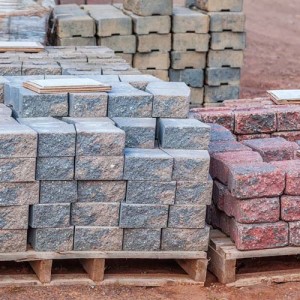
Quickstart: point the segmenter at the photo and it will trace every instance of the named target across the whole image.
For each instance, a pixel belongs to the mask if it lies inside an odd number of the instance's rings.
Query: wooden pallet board
[[[157,286],[181,284],[198,285],[203,286],[206,279],[207,268],[208,262],[206,253],[202,251],[198,252],[128,252],[124,251],[114,252],[108,252],[88,251],[78,252],[74,251],[61,253],[49,252],[37,252],[29,249],[29,251],[20,253],[0,253],[0,265],[6,262],[16,262],[16,264],[29,264],[31,272],[27,274],[19,273],[13,269],[10,274],[0,274],[0,287],[11,286],[52,285],[108,285],[143,286],[153,287]],[[163,260],[171,260],[181,270],[178,274],[170,272],[169,268],[148,272],[143,266],[142,262],[149,261],[149,265],[153,266],[150,260],[156,260],[159,266]],[[112,273],[111,261],[115,262],[120,259],[130,261],[137,261],[137,265],[141,267],[132,271],[125,265],[125,270],[116,270]],[[71,267],[67,274],[56,273],[53,263],[63,264],[63,262],[68,262],[64,268],[68,269],[68,265],[72,265],[74,259],[81,267],[83,273],[77,273]]]
[[[44,51],[44,47],[41,43],[35,42],[25,42],[19,41],[13,42],[9,41],[9,42],[4,41],[0,41],[0,52],[11,52],[9,51],[18,52],[22,52],[37,53],[43,51]]]
[[[256,272],[241,274],[237,274],[237,260],[260,258],[267,258],[274,257],[300,255],[300,247],[288,247],[272,249],[245,251],[241,251],[237,250],[234,244],[229,237],[217,230],[211,230],[210,241],[208,252],[208,257],[209,261],[208,270],[216,276],[220,282],[225,284],[228,286],[233,286],[238,287],[249,286],[265,282],[283,282],[300,281],[300,269],[276,270],[261,272]]]

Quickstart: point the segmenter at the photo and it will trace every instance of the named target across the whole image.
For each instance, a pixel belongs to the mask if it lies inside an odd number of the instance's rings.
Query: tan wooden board
[[[41,43],[35,42],[18,42],[20,41],[12,42],[0,41],[0,52],[6,52],[10,51],[19,52],[39,52],[44,51],[44,47]]]
[[[296,105],[300,104],[300,90],[270,90],[266,92],[271,96],[271,97],[274,103],[275,103],[278,105],[292,104]]]

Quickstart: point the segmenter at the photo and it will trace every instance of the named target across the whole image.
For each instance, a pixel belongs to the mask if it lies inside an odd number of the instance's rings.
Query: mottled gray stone
[[[168,213],[168,205],[151,205],[137,204],[133,204],[121,203],[120,220],[120,227],[123,228],[163,228],[167,227]]]
[[[173,159],[166,153],[159,149],[145,149],[125,148],[125,156],[124,179],[127,180],[132,180],[143,181],[147,180],[154,181],[171,181],[172,172],[173,166]]]
[[[119,77],[122,83],[123,82],[128,83],[134,87],[134,88],[145,91],[145,90],[147,86],[150,82],[154,82],[161,81],[160,79],[151,75],[120,75]]]
[[[59,203],[69,203],[76,202],[77,200],[77,181],[41,181],[40,184],[40,203],[44,204]]]
[[[209,48],[210,35],[206,33],[174,33],[173,36],[173,50],[176,51],[180,51],[184,52],[188,51],[203,52],[208,52]]]
[[[235,85],[239,85],[240,84],[241,70],[240,68],[236,68],[224,67],[222,68],[207,68],[206,71],[206,80],[205,78],[206,83],[210,86],[219,86],[223,84]]]
[[[165,204],[167,205],[174,204],[176,186],[176,182],[170,182],[148,181],[128,181],[127,186],[126,203],[133,204]]]
[[[154,148],[155,139],[156,123],[156,119],[152,118],[120,118],[116,117],[118,118],[113,118],[113,120],[119,128],[125,131],[126,136],[125,147],[132,148],[144,148],[149,149]]]
[[[78,180],[123,180],[124,156],[109,156],[87,157],[81,156],[83,157],[77,157],[75,163],[75,179]]]
[[[105,93],[69,93],[69,117],[105,117],[107,114],[107,109],[108,95]]]
[[[58,252],[69,251],[73,250],[73,243],[74,227],[69,227],[65,228],[41,228],[35,229],[31,228],[29,229],[28,238],[29,242],[35,251],[53,251]]]
[[[172,228],[195,229],[204,228],[205,226],[206,210],[206,205],[171,205],[170,207],[168,224],[168,228]]]
[[[165,1],[158,0],[154,0],[150,1],[146,0],[126,0],[124,1],[123,2],[124,8],[133,12],[134,14],[142,16],[163,15],[172,15],[173,5],[173,1],[171,0],[163,0]]]
[[[155,251],[160,250],[161,236],[161,229],[124,229],[124,233],[123,250],[126,251]]]
[[[204,73],[202,69],[194,69],[176,70],[170,69],[169,72],[170,81],[180,82],[184,82],[186,84],[191,87],[203,87],[204,81]]]
[[[117,227],[119,224],[119,219],[120,203],[73,203],[71,210],[71,224],[77,226],[90,226]]]
[[[229,49],[240,50],[244,50],[246,46],[246,35],[245,33],[226,31],[222,31],[224,32],[212,32],[211,35],[210,48],[213,50],[224,50]]]
[[[213,86],[209,86],[205,85],[205,91],[204,102],[207,103],[215,103],[222,102],[225,100],[239,99],[240,90],[240,86],[223,85],[215,87]]]
[[[27,230],[0,230],[0,253],[8,253],[21,252],[25,252],[27,249]]]
[[[164,150],[167,154],[174,158],[174,163],[172,179],[174,180],[181,181],[187,180],[194,181],[202,181],[207,180],[209,173],[210,157],[208,151],[204,150],[175,150],[169,149],[171,150]]]
[[[1,76],[21,76],[22,67],[22,63],[23,62],[17,61],[8,60],[7,62],[3,62],[3,60],[0,64],[0,72]]]
[[[70,227],[70,214],[71,208],[70,204],[38,204],[30,206],[29,217],[29,226],[32,228],[55,228]]]
[[[136,52],[143,53],[150,53],[155,51],[164,52],[162,53],[170,52],[172,49],[172,35],[170,34],[163,34],[151,33],[147,35],[137,35],[137,47]]]
[[[210,140],[210,126],[207,125],[195,119],[159,119],[159,138],[160,144],[162,148],[171,149],[186,149],[197,150],[208,149],[208,145]]]
[[[12,113],[12,111],[9,107],[2,103],[1,102],[1,80],[2,80],[0,76],[0,116],[7,117],[11,117]],[[5,80],[4,77],[3,80]],[[3,91],[4,93],[4,90]]]
[[[220,11],[225,13],[229,11],[238,12],[242,11],[243,7],[243,0],[228,0],[224,1],[214,0],[194,0],[194,4],[199,8],[202,10],[212,12],[216,12]]]
[[[24,61],[22,65],[22,75],[49,75],[60,75],[61,73],[61,68],[58,64],[57,62],[51,61]]]
[[[154,95],[153,102],[153,112],[152,116],[155,117],[170,118],[168,117],[179,118],[187,118],[189,110],[190,94],[190,90],[185,83],[165,82],[152,82],[147,85],[146,91]]]
[[[136,36],[131,34],[129,35],[116,35],[108,37],[100,37],[98,41],[101,45],[109,47],[115,50],[116,52],[120,52],[128,54],[134,54],[136,51],[136,44],[137,44],[136,40]]]
[[[171,68],[176,70],[180,70],[188,68],[201,69],[205,69],[206,67],[206,52],[200,52],[188,51],[184,52],[178,51],[172,51],[171,54]]]
[[[13,107],[15,112],[18,117],[22,117],[26,118],[31,117],[49,117],[47,116],[59,117],[68,116],[68,93],[48,94],[39,94],[29,90],[21,87],[18,92],[19,96],[17,100],[19,107]]]
[[[37,153],[37,135],[35,131],[26,126],[16,123],[12,124],[9,120],[7,122],[3,121],[0,122],[0,158],[18,157],[22,158],[31,157],[31,158],[36,157]]]
[[[3,158],[5,159],[0,159],[0,182],[30,182],[35,181],[36,162],[36,158],[11,158],[7,159]]]
[[[74,158],[72,157],[40,157],[38,158],[37,159],[37,168],[36,179],[39,180],[73,180],[74,178]]]
[[[0,183],[0,206],[4,206],[25,205],[30,205],[39,203],[39,182],[22,182],[18,183]]]
[[[102,251],[122,251],[123,233],[123,229],[116,227],[84,227],[78,226],[75,228],[74,243],[74,251],[91,251],[95,250]]]
[[[208,247],[209,237],[209,227],[207,226],[203,229],[186,229],[166,228],[162,230],[162,242],[161,249],[164,251],[207,251]]]
[[[9,82],[8,81],[8,80],[1,76],[0,79],[0,103],[4,103],[4,85]]]
[[[245,24],[246,18],[244,13],[240,12],[231,12],[225,11],[227,12],[212,12],[208,13],[208,14],[210,18],[210,31],[213,32],[220,32],[228,30],[235,32],[244,32],[245,30]]]
[[[9,230],[18,229],[27,229],[28,227],[28,223],[29,207],[28,205],[25,205],[21,206],[14,206],[0,207],[0,229],[11,229]]]
[[[177,184],[175,199],[175,204],[184,205],[184,204],[197,205],[210,205],[212,196],[212,179],[207,181],[196,182],[190,181],[178,181]]]
[[[211,68],[216,67],[214,68],[228,67],[237,68],[241,68],[243,65],[243,51],[241,50],[233,50],[227,49],[229,50],[211,50],[208,52],[207,61],[207,66]]]
[[[150,94],[140,90],[134,88],[128,83],[120,83],[116,84],[112,84],[112,91],[108,93],[108,117],[122,117],[143,118],[152,117],[152,112],[153,96]]]
[[[101,122],[94,122],[96,123],[79,124],[75,124],[76,129],[77,133],[76,150],[76,156],[116,156],[123,155],[125,146],[125,133],[124,131],[109,123]]]
[[[125,200],[126,188],[126,181],[78,181],[78,202],[104,202],[108,203],[115,202],[120,202]]]
[[[74,126],[61,121],[51,117],[42,117],[40,118],[19,118],[18,121],[19,122],[30,127],[38,133],[38,157],[54,157],[75,156],[75,148],[76,132]]]

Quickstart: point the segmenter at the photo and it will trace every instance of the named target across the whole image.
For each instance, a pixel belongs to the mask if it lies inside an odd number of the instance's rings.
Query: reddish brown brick
[[[208,123],[207,126],[208,124],[211,128],[211,136],[210,140],[211,142],[228,141],[234,141],[236,140],[235,136],[231,133],[231,131],[226,128],[225,127],[218,124]]]
[[[287,196],[285,195],[281,197],[281,219],[285,221],[300,221],[300,196]]]
[[[205,123],[216,123],[223,126],[228,129],[228,130],[233,131],[234,127],[234,115],[231,109],[230,109],[223,107],[214,107],[213,109],[211,108],[197,108],[191,109],[190,117],[197,119]]]
[[[300,195],[300,161],[298,160],[288,160],[286,161],[272,162],[272,165],[276,166],[276,167],[281,169],[285,174],[285,189],[284,194],[295,196]]]
[[[245,140],[260,139],[266,138],[270,138],[271,136],[271,134],[251,134],[249,135],[238,135],[237,138],[238,141],[241,142]]]
[[[229,191],[225,194],[224,209],[225,213],[229,216],[234,217],[237,222],[249,224],[254,223],[270,223],[279,221],[280,215],[280,202],[279,197],[267,198],[258,198],[246,200],[240,200],[232,196]]]
[[[299,247],[300,245],[300,221],[296,222],[290,222],[289,225],[289,240],[290,246],[295,246]]]
[[[250,162],[263,162],[262,158],[259,153],[252,151],[240,151],[236,152],[230,152],[216,153],[211,155],[210,172],[212,178],[216,178],[221,182],[225,184],[227,184],[228,180],[228,176],[229,168],[230,165],[243,163]]]
[[[256,139],[243,141],[243,144],[251,148],[259,153],[265,162],[291,160],[295,158],[295,152],[299,147],[296,143],[287,141],[282,138],[278,137],[276,138]]]
[[[247,134],[266,133],[270,133],[275,132],[277,128],[276,115],[274,111],[270,109],[251,109],[253,110],[235,111],[235,127],[234,131],[238,134]]]
[[[287,140],[292,142],[296,142],[296,141],[300,140],[300,131],[286,131],[284,132],[276,132],[272,134],[272,137],[281,137]]]
[[[227,187],[221,183],[216,180],[214,180],[213,187],[213,192],[212,194],[213,202],[220,210],[224,211],[224,208],[225,194],[227,190]]]
[[[246,151],[251,151],[251,148],[247,147],[244,145],[235,141],[222,141],[220,142],[211,142],[209,145],[209,150],[208,150],[210,154],[211,155],[215,153],[229,152]]]
[[[284,247],[288,245],[289,234],[288,229],[288,223],[281,221],[274,223],[250,224],[242,224],[235,221],[234,228],[234,232],[232,238],[235,242],[236,248],[239,250],[256,250],[263,249]]]
[[[228,187],[233,196],[239,199],[259,198],[277,196],[281,195],[285,187],[285,174],[281,169],[277,168],[271,164],[265,163],[244,163],[242,164],[235,164],[230,166],[229,170],[228,183]]]
[[[279,132],[282,131],[287,131],[300,130],[300,107],[295,105],[295,106],[282,107],[278,107],[278,105],[274,110],[276,111],[278,127],[277,129]]]

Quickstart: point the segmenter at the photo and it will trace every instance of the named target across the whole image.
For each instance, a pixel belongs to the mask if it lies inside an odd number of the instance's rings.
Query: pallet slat
[[[51,281],[52,265],[52,260],[42,260],[38,261],[33,261],[29,262],[29,263],[37,276],[41,283],[48,283]]]

